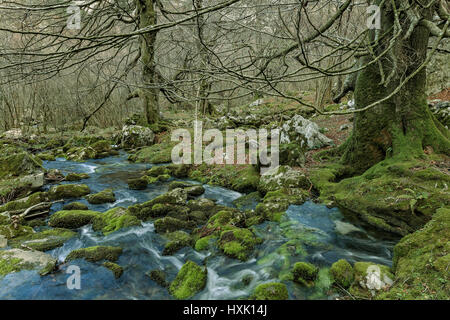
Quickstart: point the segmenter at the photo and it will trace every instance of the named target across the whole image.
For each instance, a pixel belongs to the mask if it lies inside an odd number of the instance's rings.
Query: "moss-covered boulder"
[[[168,167],[164,166],[153,166],[153,167],[148,170],[147,169],[146,175],[150,177],[156,177],[164,175],[169,175],[171,174],[171,170]],[[169,186],[169,191],[174,189],[176,188],[170,188]]]
[[[72,202],[63,206],[63,210],[88,210],[88,206],[86,204],[78,202]]]
[[[287,300],[289,297],[288,291],[286,285],[281,283],[268,283],[262,284],[257,286],[254,291],[250,299],[255,300]]]
[[[258,191],[265,195],[268,191],[275,191],[284,188],[297,188],[309,190],[311,184],[305,174],[299,171],[295,170],[288,166],[279,166],[268,171],[263,175],[261,176],[258,187]]]
[[[67,160],[75,161],[79,161],[81,162],[90,159],[95,159],[97,154],[96,152],[92,147],[88,146],[89,147],[73,147],[67,150],[66,154],[65,155]]]
[[[9,212],[19,210],[23,210],[28,208],[34,205],[38,204],[42,202],[48,201],[47,194],[43,192],[36,192],[29,196],[21,199],[8,202],[0,207],[0,213],[3,212]]]
[[[200,291],[205,287],[207,278],[207,269],[199,266],[191,261],[187,261],[178,273],[174,281],[170,284],[169,291],[175,298],[180,299],[186,299],[190,298]]]
[[[169,241],[165,246],[163,251],[163,255],[172,255],[178,251],[179,250],[185,247],[189,247],[194,245],[194,239],[187,233],[183,231],[174,231],[176,232],[169,233],[165,235],[169,240]]]
[[[106,260],[113,262],[117,261],[120,255],[122,254],[123,250],[121,247],[103,246],[95,246],[91,247],[73,250],[73,251],[69,253],[65,260],[66,262],[78,259],[84,259],[90,262],[95,262],[99,261]]]
[[[0,251],[0,278],[8,274],[25,270],[37,270],[41,275],[45,275],[49,273],[55,269],[57,263],[56,259],[49,255],[39,251],[27,251],[19,249],[13,249],[9,250]]]
[[[65,178],[66,181],[74,182],[75,181],[80,181],[85,179],[89,179],[90,178],[88,174],[86,173],[69,173]]]
[[[106,235],[116,231],[120,229],[130,227],[137,226],[141,226],[141,222],[136,216],[130,215],[126,209],[121,207],[116,207],[95,216],[92,221],[92,226],[94,231],[100,231]]]
[[[141,126],[137,125],[126,125],[122,128],[121,139],[121,147],[127,150],[136,148],[140,147],[149,146],[153,145],[155,137],[155,135],[152,130],[146,127]]]
[[[112,189],[106,189],[102,191],[95,194],[91,194],[86,196],[86,200],[91,204],[95,204],[114,203],[116,200],[115,195]]]
[[[55,227],[73,229],[79,228],[85,225],[92,223],[95,218],[102,215],[102,213],[96,211],[86,210],[64,210],[53,213],[51,216],[48,223],[50,227]]]
[[[432,220],[421,229],[403,238],[394,248],[393,269],[395,272],[395,282],[389,291],[385,293],[381,293],[378,298],[383,299],[396,299],[415,300],[419,299],[448,300],[450,296],[450,276],[449,272],[450,260],[450,209],[444,208],[440,208],[433,216]]]
[[[369,262],[358,262],[354,264],[354,270],[355,280],[349,290],[350,293],[355,297],[361,299],[371,299],[376,296],[379,292],[386,291],[392,286],[394,277],[389,267],[384,265],[381,265]]]
[[[129,156],[128,160],[133,162],[140,163],[146,163],[157,164],[168,163],[172,162],[171,156],[172,150],[176,143],[164,142],[165,143],[156,144],[152,146],[143,148],[134,154]]]
[[[120,278],[122,275],[124,270],[123,269],[121,266],[115,263],[108,261],[107,261],[103,263],[103,266],[112,271],[112,272],[116,279]]]
[[[163,233],[172,232],[180,230],[191,230],[195,228],[196,224],[192,221],[184,221],[176,218],[170,217],[165,217],[155,220],[154,224],[156,233]]]
[[[314,281],[315,281],[318,274],[319,270],[317,267],[309,263],[305,262],[298,262],[294,264],[292,271],[294,282],[304,285],[309,287],[314,285]]]
[[[19,225],[15,226],[11,224],[7,225],[0,225],[0,235],[4,236],[7,239],[12,239],[16,238],[33,234],[34,232],[32,228],[27,226]]]
[[[37,154],[37,157],[41,159],[41,160],[48,161],[55,161],[56,159],[54,155],[50,153],[41,153]]]
[[[249,229],[235,228],[231,230],[223,231],[220,236],[219,242],[219,248],[228,256],[244,261],[246,261],[249,257],[256,245],[260,244],[262,241],[261,239],[256,237]]]
[[[200,251],[202,251],[208,249],[213,241],[213,240],[217,239],[217,237],[213,235],[208,235],[210,236],[206,236],[199,239],[195,242],[195,247],[194,245],[195,250]]]
[[[138,178],[128,179],[128,185],[131,190],[144,190],[146,189],[148,184],[148,180],[144,177],[140,177],[142,178]]]
[[[50,200],[55,200],[71,198],[80,198],[90,193],[90,189],[87,185],[81,184],[63,184],[65,185],[60,185],[52,187],[48,192],[47,194]]]
[[[350,263],[343,259],[341,259],[334,263],[333,263],[330,269],[330,273],[332,277],[333,281],[333,283],[345,289],[349,288],[352,283],[353,283],[354,279],[354,273],[353,268]]]
[[[43,172],[44,170],[42,166],[42,160],[35,156],[27,152],[18,150],[13,150],[16,152],[12,152],[8,150],[2,150],[0,157],[0,179],[4,179],[10,177],[16,177],[33,174],[37,172]]]
[[[39,232],[33,233],[21,236],[15,239],[11,240],[9,244],[13,247],[18,247],[25,246],[34,250],[42,251],[46,251],[54,249],[63,245],[67,241],[78,234],[68,229],[55,228]]]

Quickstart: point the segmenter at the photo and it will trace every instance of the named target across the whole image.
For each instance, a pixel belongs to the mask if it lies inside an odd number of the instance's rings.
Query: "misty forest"
[[[450,300],[450,6],[446,0],[57,0],[4,0],[0,2],[0,299],[75,299],[316,300]],[[244,161],[236,161],[241,149]],[[173,161],[182,154],[183,162]]]

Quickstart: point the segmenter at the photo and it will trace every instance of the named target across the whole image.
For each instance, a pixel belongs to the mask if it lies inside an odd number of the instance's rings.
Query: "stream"
[[[153,282],[146,273],[154,269],[162,269],[166,272],[168,281],[173,280],[181,267],[189,259],[201,265],[205,261],[208,269],[207,286],[191,299],[235,299],[248,297],[257,285],[267,282],[279,282],[278,275],[286,262],[278,249],[288,241],[287,235],[297,234],[307,239],[302,253],[293,257],[291,262],[308,261],[320,267],[328,267],[338,259],[346,259],[351,263],[359,261],[369,261],[390,266],[392,262],[392,249],[395,244],[394,240],[368,230],[344,217],[340,210],[309,201],[299,206],[293,205],[287,210],[286,219],[282,223],[266,222],[255,227],[256,234],[265,241],[256,248],[248,261],[244,262],[226,257],[217,250],[198,252],[191,248],[184,248],[172,256],[162,256],[162,251],[167,240],[155,232],[153,222],[143,223],[141,227],[122,229],[106,236],[93,231],[90,225],[78,229],[78,236],[68,241],[61,247],[47,252],[62,262],[72,250],[97,245],[121,246],[124,250],[117,263],[124,268],[124,274],[116,280],[111,272],[99,263],[90,263],[80,259],[60,266],[58,272],[42,277],[33,269],[10,274],[0,280],[0,299],[173,299],[166,289]],[[138,191],[128,189],[127,179],[140,176],[141,171],[151,168],[150,164],[135,164],[127,161],[127,154],[123,152],[119,156],[87,161],[83,163],[73,162],[60,158],[55,161],[44,161],[45,169],[58,169],[65,174],[72,172],[89,174],[90,178],[79,183],[88,184],[92,194],[111,187],[114,191],[117,201],[109,204],[93,205],[84,200],[71,200],[53,205],[50,214],[61,209],[63,205],[75,201],[87,204],[91,210],[103,212],[117,206],[126,207],[147,201],[167,191],[170,181],[149,185],[146,190]],[[304,288],[290,281],[284,281],[288,287],[290,299],[333,299],[320,286],[315,288]],[[243,194],[220,187],[204,185],[206,192],[201,197],[216,199],[218,204],[234,207],[232,202]],[[65,272],[70,264],[79,266],[81,271],[81,290],[68,290],[66,283],[70,275]]]

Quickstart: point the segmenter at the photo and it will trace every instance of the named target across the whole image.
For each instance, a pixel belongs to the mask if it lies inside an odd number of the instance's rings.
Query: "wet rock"
[[[192,230],[196,226],[194,222],[192,221],[184,221],[176,218],[170,217],[166,217],[158,219],[154,222],[154,224],[156,233],[160,233],[173,232],[179,230],[187,229],[188,230]]]
[[[168,287],[169,285],[166,281],[166,274],[161,270],[151,270],[148,275],[149,275],[150,278],[162,287]]]
[[[121,147],[125,149],[133,149],[139,147],[149,146],[153,145],[154,139],[155,139],[155,135],[151,129],[144,127],[136,125],[125,125],[122,129],[121,143]]]
[[[99,204],[110,203],[114,203],[116,200],[114,193],[111,189],[107,189],[95,194],[91,194],[87,196],[86,195],[86,200],[91,204]]]
[[[249,257],[256,245],[261,243],[263,241],[258,238],[248,229],[238,228],[234,228],[234,229],[222,232],[220,236],[219,243],[219,247],[226,255],[231,257],[242,261],[246,261]]]
[[[10,245],[13,247],[18,247],[25,246],[34,250],[42,251],[46,251],[54,249],[63,245],[67,241],[78,234],[68,229],[55,228],[53,229],[47,230],[40,232],[24,235],[10,241]]]
[[[200,291],[205,287],[207,278],[207,269],[199,266],[191,261],[187,261],[178,273],[174,281],[170,284],[169,291],[175,298],[180,299],[186,299],[190,298]]]
[[[166,244],[163,251],[163,255],[172,255],[179,250],[185,247],[189,247],[194,245],[194,241],[192,237],[187,233],[183,231],[176,231],[165,235],[170,241]]]
[[[119,247],[105,246],[95,246],[91,247],[73,250],[73,251],[69,253],[65,260],[67,262],[78,259],[84,259],[90,262],[95,262],[99,261],[106,260],[113,262],[117,261],[119,257],[122,253],[123,249]]]
[[[119,265],[115,263],[107,261],[108,262],[104,262],[103,265],[105,267],[112,271],[112,272],[116,279],[120,278],[122,276],[123,272],[123,268]]]
[[[41,275],[45,275],[49,273],[55,269],[57,260],[51,256],[47,254],[43,253],[39,251],[27,251],[19,249],[12,249],[10,250],[0,251],[0,276],[4,276],[10,273],[17,272],[24,270],[31,270],[36,269]]]
[[[332,145],[333,141],[321,133],[318,125],[311,121],[306,119],[299,115],[295,115],[291,120],[284,123],[281,129],[280,136],[280,143],[285,144],[296,143],[302,147],[305,147],[309,149],[318,149],[327,146]]]
[[[141,178],[129,179],[128,180],[128,185],[131,190],[144,190],[147,188],[148,182],[146,178],[142,177]]]

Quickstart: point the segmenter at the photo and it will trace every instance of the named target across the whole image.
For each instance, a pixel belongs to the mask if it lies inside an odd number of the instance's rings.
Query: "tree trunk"
[[[400,91],[388,100],[364,112],[355,113],[354,128],[351,136],[343,146],[343,162],[355,169],[355,173],[361,173],[372,166],[388,157],[396,157],[401,160],[424,156],[424,147],[432,147],[435,152],[450,153],[450,143],[448,130],[437,121],[428,108],[426,96],[426,68],[424,68],[408,81]],[[397,40],[391,53],[380,60],[379,64],[375,63],[360,72],[357,77],[354,96],[357,110],[363,108],[389,95],[401,82],[407,76],[413,74],[426,58],[429,35],[429,30],[418,25],[410,36],[404,39],[405,34],[409,26],[407,21],[401,21],[403,32]],[[391,10],[383,10],[381,34],[394,25],[394,16]],[[394,69],[395,75],[388,85],[381,84],[383,78],[380,69],[381,64],[386,79]],[[380,54],[389,44],[389,38],[375,48],[375,53]],[[431,13],[430,9],[425,9],[420,13],[424,17],[431,18]],[[369,61],[372,57],[364,57],[363,65]]]
[[[151,124],[159,121],[159,103],[158,99],[159,91],[157,87],[156,67],[155,58],[155,44],[157,33],[155,32],[143,34],[140,39],[141,61],[143,65],[142,73],[143,89],[140,97],[143,99],[147,124]],[[140,19],[139,28],[144,28],[152,25],[156,25],[157,21],[157,15],[155,9],[156,0],[137,0],[137,5]]]

